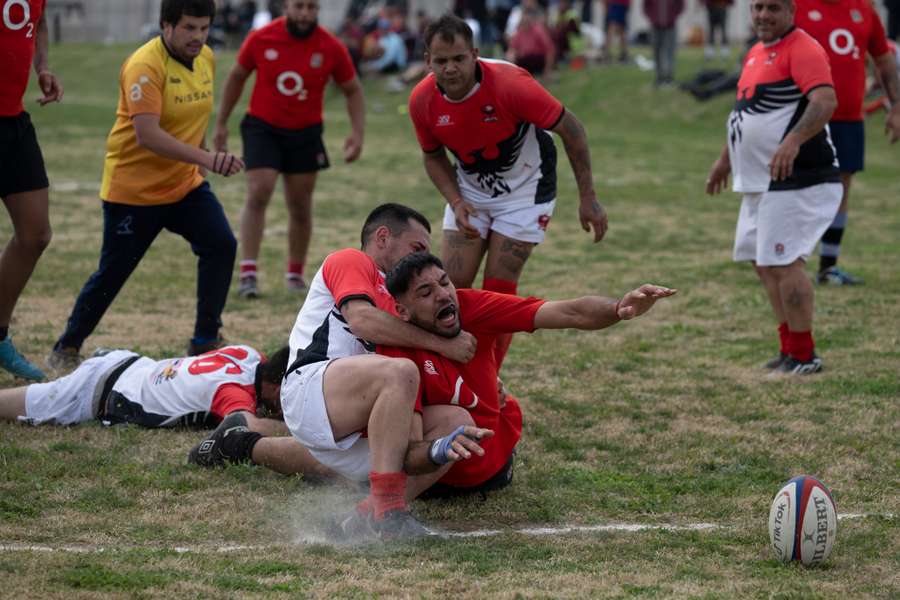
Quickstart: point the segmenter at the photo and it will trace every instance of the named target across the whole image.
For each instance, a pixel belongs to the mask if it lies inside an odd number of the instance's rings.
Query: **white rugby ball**
[[[837,528],[837,515],[834,503],[829,490],[816,478],[809,476],[799,476],[790,480],[777,494],[772,503],[769,515],[769,530],[771,546],[777,558],[782,562],[799,561],[805,565],[817,565],[826,559],[831,551],[835,540]]]

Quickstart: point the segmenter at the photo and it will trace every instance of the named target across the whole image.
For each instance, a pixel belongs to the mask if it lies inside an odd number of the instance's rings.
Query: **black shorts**
[[[243,119],[240,126],[242,137],[245,166],[247,170],[258,168],[271,168],[285,174],[306,173],[315,172],[329,167],[328,157],[322,139],[323,128],[321,124],[298,130],[283,129],[275,127],[258,118],[248,114]]]
[[[843,173],[854,173],[862,171],[864,166],[865,130],[863,121],[833,121],[829,123],[832,141],[835,147],[839,165],[839,170]]]
[[[504,488],[511,484],[514,472],[514,466],[515,450],[503,467],[492,477],[480,484],[472,487],[459,487],[446,484],[439,481],[424,492],[418,497],[421,499],[447,499],[479,493],[486,498],[487,492],[499,490]]]
[[[0,199],[14,194],[39,190],[49,187],[49,184],[42,154],[33,125],[27,112],[23,112],[13,117],[0,117]]]

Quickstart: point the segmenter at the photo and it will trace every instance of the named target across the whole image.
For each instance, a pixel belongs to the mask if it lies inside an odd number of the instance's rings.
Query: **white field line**
[[[622,523],[583,526],[577,525],[557,527],[529,527],[513,529],[488,529],[468,531],[452,531],[434,530],[437,537],[454,538],[470,538],[491,537],[507,534],[516,534],[536,536],[563,535],[574,533],[619,532],[635,532],[659,530],[672,531],[704,531],[718,529],[730,529],[727,525],[703,522],[688,524],[656,524]],[[277,543],[258,545],[230,545],[218,546],[206,545],[166,547],[162,546],[119,545],[112,546],[94,545],[50,545],[19,543],[0,543],[0,552],[57,552],[83,554],[126,551],[133,549],[171,551],[179,554],[192,553],[233,553],[245,551],[263,551],[291,547],[297,544]],[[838,520],[854,520],[872,517],[892,519],[896,516],[892,513],[838,513]],[[321,537],[302,539],[299,543],[328,542]]]

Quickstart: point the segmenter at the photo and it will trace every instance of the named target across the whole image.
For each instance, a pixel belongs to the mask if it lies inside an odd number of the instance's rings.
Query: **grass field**
[[[441,539],[388,547],[340,548],[315,541],[321,514],[352,503],[357,493],[349,487],[316,485],[247,466],[206,473],[184,465],[197,433],[103,428],[93,423],[71,428],[0,426],[0,596],[12,598],[337,596],[841,598],[900,597],[900,272],[899,148],[882,140],[880,116],[868,124],[867,171],[856,180],[843,264],[867,280],[865,288],[821,290],[817,296],[816,337],[827,371],[803,380],[767,380],[759,366],[777,350],[771,312],[751,268],[730,262],[730,250],[739,199],[731,193],[712,199],[701,193],[707,170],[722,146],[729,97],[701,104],[674,90],[654,91],[650,74],[620,66],[565,73],[552,89],[584,122],[590,135],[598,194],[610,213],[610,234],[597,246],[578,227],[574,181],[563,157],[559,204],[547,239],[528,263],[520,290],[553,299],[592,293],[618,295],[645,281],[677,287],[680,295],[657,306],[647,317],[600,332],[540,332],[516,337],[504,371],[505,382],[521,399],[526,418],[513,487],[488,497],[413,505],[422,520],[446,531],[498,530],[498,535]],[[40,109],[27,95],[51,176],[54,238],[17,308],[13,336],[22,351],[42,361],[59,334],[81,286],[97,263],[102,216],[97,198],[106,135],[113,121],[119,67],[129,47],[64,46],[51,48],[52,64],[67,85],[64,104]],[[341,98],[332,94],[326,108],[327,141],[334,165],[318,182],[310,271],[333,249],[356,245],[361,221],[372,206],[388,199],[412,204],[438,224],[443,205],[424,174],[411,126],[401,110],[407,96],[385,92],[380,82],[368,82],[366,154],[355,166],[340,164],[340,147],[348,125]],[[179,355],[193,330],[195,261],[183,239],[163,233],[85,346],[131,347],[153,356]],[[769,553],[766,523],[770,499],[788,477],[814,473],[831,487],[839,512],[869,515],[840,522],[836,547],[824,566],[813,569],[779,565]],[[281,276],[286,249],[285,208],[277,197],[270,209],[262,260],[264,297],[254,303],[231,297],[224,316],[226,338],[269,349],[284,343],[302,300],[284,291]],[[616,523],[688,525],[711,522],[710,529],[582,530],[535,535],[527,527],[597,526]],[[244,179],[211,179],[235,228],[244,192]],[[699,67],[699,55],[684,53],[681,76]],[[218,88],[234,56],[220,56]],[[10,238],[9,220],[0,217],[0,241]],[[234,117],[232,144],[240,144]],[[2,373],[0,387],[14,384]]]

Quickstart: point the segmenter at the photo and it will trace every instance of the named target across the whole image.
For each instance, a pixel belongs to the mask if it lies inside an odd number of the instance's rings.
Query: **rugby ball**
[[[769,531],[771,546],[777,559],[784,563],[798,561],[807,566],[816,565],[825,560],[831,552],[835,540],[837,527],[837,516],[835,506],[829,490],[816,478],[809,476],[799,476],[790,480],[777,494],[772,503],[769,515]]]

